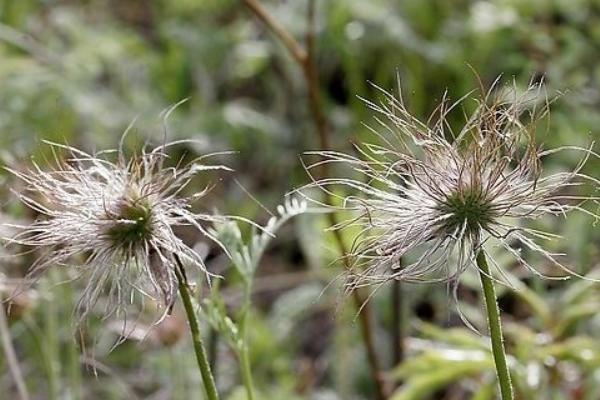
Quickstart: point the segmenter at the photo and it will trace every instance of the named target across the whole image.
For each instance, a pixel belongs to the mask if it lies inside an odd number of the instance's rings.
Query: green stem
[[[70,340],[67,340],[66,345],[67,346],[66,353],[68,361],[66,364],[67,375],[69,379],[70,391],[70,398],[78,400],[85,398],[82,392],[82,384],[81,365],[79,343],[74,335]],[[63,303],[61,307],[66,310],[72,309],[74,305],[73,300],[75,297],[74,290],[71,280],[60,284],[61,291],[59,295]],[[77,331],[81,334],[81,329]],[[63,281],[66,279],[61,277]]]
[[[253,384],[250,366],[248,350],[248,347],[245,343],[241,352],[241,364],[243,376],[244,384],[246,390],[247,400],[254,400],[254,395]]]
[[[502,400],[514,400],[513,388],[507,364],[502,332],[499,311],[493,281],[491,278],[490,271],[484,252],[480,250],[477,255],[477,264],[478,266],[485,299],[488,321],[489,331],[492,344],[492,349]]]
[[[201,373],[207,398],[210,400],[218,400],[219,398],[215,383],[203,344],[198,321],[184,275],[183,270],[183,266],[179,257],[174,254],[174,258],[179,268],[175,268],[175,272],[178,280],[179,291],[183,302],[192,336],[194,348],[199,369]]]
[[[240,360],[244,385],[246,390],[247,400],[254,400],[254,388],[249,359],[247,331],[248,316],[251,304],[250,294],[251,296],[251,285],[247,282],[245,286],[244,301],[244,308],[241,323],[241,327],[242,347],[240,353]]]

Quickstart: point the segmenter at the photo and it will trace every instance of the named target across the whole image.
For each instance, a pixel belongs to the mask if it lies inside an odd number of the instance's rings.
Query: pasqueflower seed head
[[[589,156],[599,156],[590,149],[570,146],[549,150],[536,146],[535,137],[536,122],[548,113],[548,103],[541,85],[532,85],[521,96],[513,86],[495,87],[486,94],[476,99],[476,108],[459,132],[453,131],[447,117],[450,110],[463,102],[464,98],[450,106],[445,100],[426,124],[409,113],[401,99],[381,89],[385,100],[378,104],[367,101],[368,106],[378,114],[376,120],[384,130],[370,129],[380,141],[376,144],[357,144],[357,156],[331,151],[310,152],[322,158],[308,170],[324,163],[348,166],[354,170],[356,178],[326,178],[317,180],[309,186],[317,186],[335,196],[342,192],[352,194],[341,196],[342,209],[354,212],[354,216],[336,225],[332,229],[352,227],[359,230],[350,255],[354,261],[349,282],[350,287],[382,283],[392,279],[407,281],[453,281],[472,264],[478,251],[484,251],[490,260],[497,280],[505,277],[497,262],[486,251],[482,244],[489,243],[504,249],[532,272],[541,275],[521,254],[521,248],[540,254],[551,263],[570,273],[576,274],[560,262],[558,255],[544,249],[539,242],[559,238],[556,234],[527,227],[522,221],[547,215],[564,216],[573,211],[580,211],[598,219],[598,215],[583,207],[585,202],[597,201],[597,197],[570,194],[572,187],[588,184],[597,185],[598,179],[583,174],[581,170]],[[580,151],[583,155],[579,165],[570,172],[542,173],[542,160],[551,154],[567,150]]]
[[[89,276],[77,308],[82,318],[89,312],[103,293],[108,296],[105,314],[123,310],[136,292],[149,297],[164,306],[165,314],[176,298],[177,280],[175,272],[177,258],[185,264],[197,267],[209,277],[202,257],[181,240],[173,230],[185,226],[194,228],[207,238],[220,244],[203,226],[224,220],[225,216],[197,213],[192,210],[193,203],[205,195],[209,187],[188,197],[182,196],[182,191],[197,174],[203,171],[228,168],[221,165],[202,165],[203,157],[185,165],[179,164],[175,167],[164,167],[167,157],[166,151],[175,141],[127,159],[121,150],[92,155],[72,147],[51,143],[53,147],[70,153],[70,157],[62,162],[57,158],[56,164],[45,169],[34,163],[33,168],[25,172],[7,168],[26,185],[24,191],[18,194],[21,201],[41,216],[30,225],[17,225],[18,233],[9,239],[10,242],[42,249],[44,253],[32,264],[29,276],[34,279],[50,267],[72,265]],[[111,160],[110,155],[116,153],[116,160]]]

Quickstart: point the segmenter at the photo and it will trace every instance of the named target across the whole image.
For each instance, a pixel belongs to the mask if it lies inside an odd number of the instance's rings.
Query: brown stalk
[[[315,13],[314,0],[309,0],[307,16],[308,26],[306,37],[306,47],[302,46],[277,20],[273,18],[258,0],[243,0],[247,7],[275,34],[288,50],[301,69],[308,91],[308,104],[312,114],[321,150],[330,150],[330,130],[322,110],[321,100],[319,92],[319,82],[315,57],[315,34],[314,23]],[[362,309],[359,315],[359,321],[368,359],[370,370],[375,386],[377,400],[384,400],[389,397],[386,383],[380,368],[380,364],[375,347],[370,308],[366,297],[361,289],[357,288],[352,291],[353,300],[357,309]],[[343,260],[346,270],[351,268],[348,258],[348,252],[339,230],[333,230],[334,236]],[[328,176],[328,163],[323,163],[319,172],[322,177]],[[337,224],[337,218],[335,213],[328,213],[329,222],[332,226]],[[328,203],[332,204],[332,195],[328,192]]]
[[[404,337],[402,315],[402,309],[403,305],[402,302],[403,298],[402,291],[402,283],[398,280],[393,280],[392,283],[391,293],[392,303],[392,338],[393,360],[393,365],[396,366],[402,362],[404,358]]]

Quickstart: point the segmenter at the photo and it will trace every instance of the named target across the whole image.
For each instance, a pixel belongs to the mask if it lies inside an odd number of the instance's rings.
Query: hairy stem
[[[509,370],[507,364],[502,332],[500,316],[493,282],[490,275],[490,270],[483,250],[479,250],[477,257],[477,264],[479,269],[481,281],[485,299],[490,337],[491,337],[493,355],[501,393],[502,400],[514,400],[514,395]]]
[[[205,349],[203,344],[198,321],[193,305],[183,270],[183,266],[179,257],[175,253],[174,258],[178,267],[175,271],[178,281],[179,292],[183,302],[191,333],[197,361],[203,381],[206,394],[208,400],[218,400],[219,398],[215,383]]]
[[[240,355],[242,371],[244,384],[246,391],[246,400],[254,400],[254,395],[253,382],[249,358],[248,346],[245,343]]]
[[[319,91],[319,80],[316,66],[315,47],[315,29],[314,25],[315,9],[315,0],[309,0],[307,14],[308,27],[306,37],[306,49],[271,15],[267,11],[258,0],[243,0],[247,6],[281,41],[288,50],[301,69],[308,92],[308,105],[312,115],[321,150],[330,150],[330,130],[323,112],[321,99]],[[378,356],[375,350],[374,339],[370,310],[362,290],[356,289],[351,292],[356,308],[362,309],[359,318],[360,325],[370,367],[372,378],[375,384],[376,396],[377,400],[384,400],[388,398],[387,390],[380,367]],[[348,252],[339,231],[334,231],[335,239],[347,269],[351,268],[347,256]],[[328,176],[328,163],[322,163],[320,173],[322,177]],[[337,224],[337,218],[335,213],[328,213],[329,222],[333,226]],[[329,192],[327,202],[332,204],[332,196]]]
[[[251,286],[249,282],[247,282],[244,291],[244,306],[241,323],[241,328],[242,346],[239,353],[241,370],[242,370],[242,377],[246,392],[247,400],[254,400],[254,387],[249,358],[249,351],[247,330],[248,320],[251,304]]]

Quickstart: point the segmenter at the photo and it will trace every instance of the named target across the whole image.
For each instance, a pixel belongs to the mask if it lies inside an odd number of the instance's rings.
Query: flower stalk
[[[174,269],[177,277],[179,292],[185,309],[191,333],[198,366],[202,377],[206,394],[208,400],[218,400],[219,397],[214,379],[203,343],[196,314],[192,302],[184,272],[181,260],[177,254],[173,255],[178,268]]]
[[[259,0],[243,0],[249,9],[259,19],[275,34],[287,49],[300,68],[308,91],[307,101],[315,126],[320,148],[323,152],[331,149],[330,137],[331,133],[323,110],[321,98],[319,91],[319,77],[317,69],[315,51],[316,45],[315,22],[315,0],[309,0],[307,10],[307,23],[308,27],[304,45],[300,44],[279,21],[274,18],[264,7]],[[388,398],[389,394],[382,374],[378,355],[375,349],[373,327],[369,306],[366,302],[367,297],[359,287],[352,291],[353,301],[356,308],[361,311],[359,315],[359,321],[371,374],[375,386],[376,400],[384,400]],[[348,260],[349,254],[341,236],[334,231],[334,238],[346,269],[350,270],[351,266]],[[327,163],[322,163],[319,176],[324,177],[329,175],[329,167]],[[329,213],[327,217],[333,227],[339,223],[335,213]],[[333,197],[328,193],[326,197],[329,204],[334,204]]]
[[[248,317],[250,312],[251,302],[251,293],[252,289],[250,280],[245,282],[244,291],[244,303],[239,324],[242,343],[238,351],[238,355],[240,362],[240,367],[247,400],[254,400],[254,387],[249,355],[248,336]]]
[[[491,272],[487,262],[485,254],[483,250],[479,250],[477,254],[477,263],[484,295],[487,314],[488,324],[492,345],[492,349],[502,400],[513,400],[514,398],[512,383],[507,363],[501,326],[501,321],[493,281],[491,277]]]

